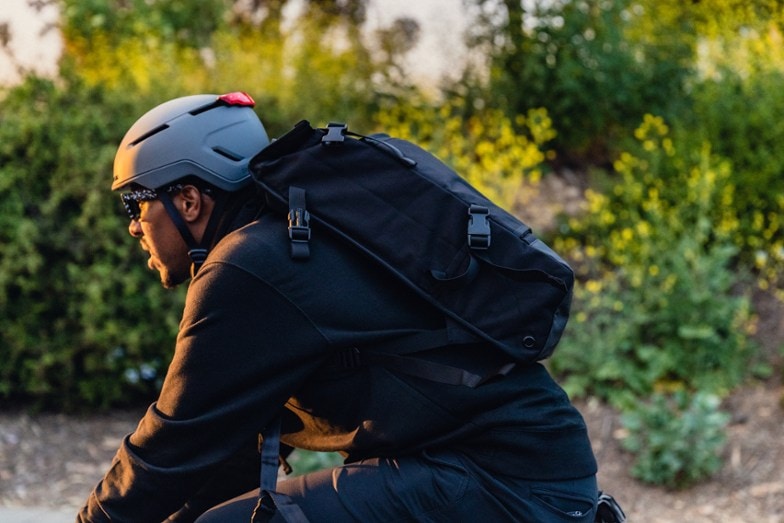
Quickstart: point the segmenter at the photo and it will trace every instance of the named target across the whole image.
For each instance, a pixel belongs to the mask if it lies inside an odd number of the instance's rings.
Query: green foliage
[[[745,78],[726,69],[719,79],[707,79],[695,87],[695,121],[679,121],[678,134],[686,140],[702,139],[712,144],[714,153],[728,159],[732,163],[734,192],[732,206],[738,217],[738,232],[734,237],[734,243],[739,248],[745,264],[754,268],[760,274],[762,284],[781,283],[781,275],[784,267],[784,178],[780,175],[784,169],[784,158],[780,153],[781,144],[784,140],[784,122],[776,116],[784,112],[784,70],[760,72]]]
[[[689,260],[688,255],[700,249],[693,240],[685,237],[677,240],[652,261],[661,272],[645,275],[638,279],[623,268],[577,287],[572,321],[551,365],[552,370],[561,377],[564,388],[574,396],[596,395],[621,408],[632,408],[638,400],[656,390],[679,386],[725,394],[747,377],[749,363],[753,356],[753,347],[747,337],[751,319],[748,298],[735,295],[733,271],[727,266],[729,249],[713,249]]]
[[[343,458],[340,454],[333,452],[321,452],[309,451],[301,449],[295,449],[291,455],[287,459],[291,466],[295,475],[301,475],[327,468],[331,468],[339,466],[343,463]]]
[[[148,37],[152,34],[158,34],[161,40],[176,40],[187,46],[197,48],[207,44],[209,36],[225,21],[231,5],[230,0],[200,0],[196,2],[168,2],[144,0],[127,0],[120,2],[113,0],[60,0],[63,15],[61,28],[65,40],[72,46],[69,52],[73,54],[80,54],[77,50],[84,46],[86,51],[95,38],[107,39],[104,45],[119,45],[128,40]]]
[[[386,48],[383,54],[372,52],[380,44],[360,30],[365,14],[363,0],[335,3],[307,2],[307,8],[297,11],[286,8],[288,19],[283,18],[286,1],[241,3],[224,0],[168,2],[130,1],[118,7],[113,0],[93,0],[86,2],[66,0],[64,11],[65,54],[61,64],[92,85],[102,85],[113,89],[134,90],[141,96],[161,101],[185,94],[245,90],[256,98],[261,116],[273,135],[283,133],[304,117],[319,125],[338,119],[366,127],[381,99],[412,91],[403,74],[386,75],[388,67],[399,67],[399,56],[411,47],[411,37],[404,34],[408,26],[398,24],[376,34],[376,39],[405,41],[407,46],[400,50]]]
[[[460,101],[447,102],[439,105],[427,104],[398,104],[378,113],[376,117],[377,127],[385,133],[402,138],[412,140],[444,161],[478,189],[500,205],[509,209],[528,195],[520,194],[525,185],[532,191],[542,176],[541,168],[547,155],[546,145],[555,135],[546,111],[532,109],[525,117],[519,116],[512,121],[499,111],[489,109],[464,117],[465,107]]]
[[[655,394],[648,403],[638,406],[634,411],[623,416],[622,423],[627,432],[623,442],[623,447],[637,455],[631,471],[634,476],[643,481],[672,488],[684,488],[710,476],[720,469],[722,462],[720,454],[726,440],[725,429],[730,416],[720,411],[720,402],[717,396],[701,392],[691,395],[681,391],[671,395]]]
[[[567,238],[557,241],[557,249],[571,255],[586,284],[576,286],[573,319],[550,366],[562,378],[566,389],[576,395],[595,394],[619,406],[630,407],[658,388],[684,387],[724,394],[745,377],[755,352],[748,335],[752,326],[749,299],[737,291],[743,273],[733,265],[737,251],[730,239],[739,227],[732,205],[733,188],[726,163],[717,164],[706,149],[695,158],[679,156],[660,119],[650,118],[636,132],[641,146],[636,156],[626,152],[615,166],[620,176],[605,193],[589,192],[587,215],[569,222]]]
[[[658,5],[648,10],[639,3],[626,0],[564,0],[531,3],[500,0],[475,0],[478,22],[472,26],[473,46],[489,59],[489,76],[486,93],[480,96],[489,104],[502,109],[508,114],[524,114],[532,108],[546,108],[558,133],[556,145],[562,160],[569,156],[586,158],[594,162],[603,162],[612,157],[620,140],[633,129],[645,112],[661,113],[668,111],[682,99],[683,85],[691,73],[693,49],[688,17],[678,17],[667,28],[657,24],[655,30],[665,29],[666,38],[654,38],[655,33],[634,31],[639,23],[660,19],[662,11]]]
[[[127,220],[123,218],[116,196],[108,190],[115,147],[130,122],[128,115],[139,111],[123,97],[64,78],[57,83],[29,77],[25,83],[11,90],[4,99],[0,127],[0,311],[3,327],[0,331],[0,398],[8,401],[33,399],[40,405],[75,409],[81,406],[105,406],[135,400],[154,391],[165,369],[181,309],[182,294],[163,293],[145,267],[141,252],[127,234]]]
[[[468,3],[477,22],[471,26],[472,48],[482,56],[465,76],[463,90],[477,101],[500,109],[512,118],[532,108],[546,108],[558,134],[552,145],[558,152],[557,163],[578,159],[580,165],[591,164],[609,167],[627,147],[635,126],[645,113],[664,116],[674,129],[673,137],[684,151],[698,152],[708,143],[713,156],[725,159],[731,168],[732,208],[728,210],[737,216],[738,226],[732,242],[744,264],[758,272],[762,286],[780,285],[784,262],[784,180],[781,175],[784,160],[779,152],[784,126],[778,116],[784,108],[784,12],[779,1],[742,2],[729,0],[684,3],[677,0],[564,0],[531,3],[501,0],[473,0]],[[679,182],[678,168],[656,173],[665,185]]]
[[[580,273],[572,321],[552,366],[571,393],[596,394],[622,406],[658,390],[705,388],[721,395],[742,379],[754,352],[747,338],[751,320],[748,299],[738,292],[748,265],[774,283],[784,266],[781,220],[784,203],[779,147],[784,129],[776,117],[784,108],[784,60],[779,2],[608,0],[536,2],[470,0],[474,49],[488,60],[467,71],[462,85],[449,86],[466,97],[460,101],[444,92],[446,102],[421,101],[399,58],[415,42],[415,26],[401,22],[370,35],[362,31],[365,1],[304,2],[305,9],[290,11],[291,2],[62,0],[64,48],[60,77],[51,82],[32,79],[7,93],[0,118],[0,298],[0,393],[5,399],[32,398],[54,405],[107,405],[153,391],[164,370],[180,310],[181,294],[162,291],[147,270],[107,185],[114,150],[125,129],[143,112],[167,98],[198,92],[249,91],[271,135],[279,135],[303,117],[319,124],[342,119],[358,130],[376,129],[420,142],[502,205],[516,211],[535,188],[543,162],[578,158],[613,163],[613,172],[591,180],[585,215],[566,222],[556,249],[572,257]],[[674,131],[652,116],[633,132],[645,113],[665,114]]]

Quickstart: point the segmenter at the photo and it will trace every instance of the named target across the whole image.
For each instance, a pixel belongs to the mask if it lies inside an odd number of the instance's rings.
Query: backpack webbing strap
[[[514,367],[515,363],[509,363],[483,375],[476,374],[461,368],[411,357],[369,351],[361,352],[361,359],[363,363],[378,364],[388,369],[412,376],[444,384],[465,386],[475,388],[493,377],[506,374]]]
[[[352,347],[338,351],[328,364],[344,368],[354,368],[369,364],[376,364],[400,373],[444,384],[466,386],[474,388],[497,376],[505,376],[515,365],[514,361],[480,375],[458,367],[426,360],[408,355],[447,346],[475,343],[480,340],[465,331],[457,331],[446,328],[437,330],[419,332],[373,344],[362,348]]]
[[[280,432],[280,417],[262,432],[263,439],[261,449],[260,491],[258,501],[251,516],[251,523],[259,523],[268,521],[278,511],[287,523],[310,523],[302,511],[289,496],[276,492],[277,479],[279,462]]]

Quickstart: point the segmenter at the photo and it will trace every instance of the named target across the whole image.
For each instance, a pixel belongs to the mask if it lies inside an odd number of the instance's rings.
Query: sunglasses
[[[130,219],[134,221],[139,221],[141,212],[140,203],[152,201],[159,198],[159,194],[156,190],[144,188],[140,188],[125,192],[120,194],[122,203]],[[166,192],[171,193],[179,192],[183,186],[179,184],[175,184],[164,189]]]
[[[141,213],[140,204],[141,202],[152,201],[158,199],[158,194],[156,191],[149,189],[140,189],[122,193],[121,196],[122,203],[130,219],[134,221],[138,221]]]

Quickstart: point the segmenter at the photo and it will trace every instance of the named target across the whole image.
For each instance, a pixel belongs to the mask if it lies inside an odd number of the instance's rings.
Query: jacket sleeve
[[[268,284],[236,267],[225,263],[207,263],[191,283],[173,357],[157,402],[152,404],[134,432],[124,439],[109,470],[95,488],[76,521],[162,521],[179,510],[202,489],[237,452],[279,414],[286,401],[321,364],[328,354],[325,339],[297,307]]]
[[[167,523],[189,523],[193,521],[204,512],[217,505],[254,489],[258,487],[260,478],[260,458],[257,438],[254,438],[238,452],[222,464],[210,478],[199,490],[189,498],[185,505],[167,519]]]

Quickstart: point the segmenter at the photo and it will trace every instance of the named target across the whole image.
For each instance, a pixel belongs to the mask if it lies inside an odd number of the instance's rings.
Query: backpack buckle
[[[330,145],[344,142],[345,138],[345,134],[347,130],[347,124],[330,123],[327,127],[327,133],[322,139],[322,144],[326,145]]]
[[[311,237],[311,229],[309,225],[310,215],[308,211],[304,209],[298,208],[289,211],[288,218],[288,228],[289,238],[293,241],[308,241]]]
[[[468,211],[469,216],[468,229],[468,245],[471,249],[484,250],[489,248],[491,241],[491,232],[488,218],[489,216],[489,211],[487,207],[471,204]]]
[[[292,258],[302,260],[306,259],[310,256],[309,241],[311,237],[310,218],[310,214],[306,209],[305,189],[291,186],[289,190],[288,237],[289,235],[291,249],[290,253]]]

